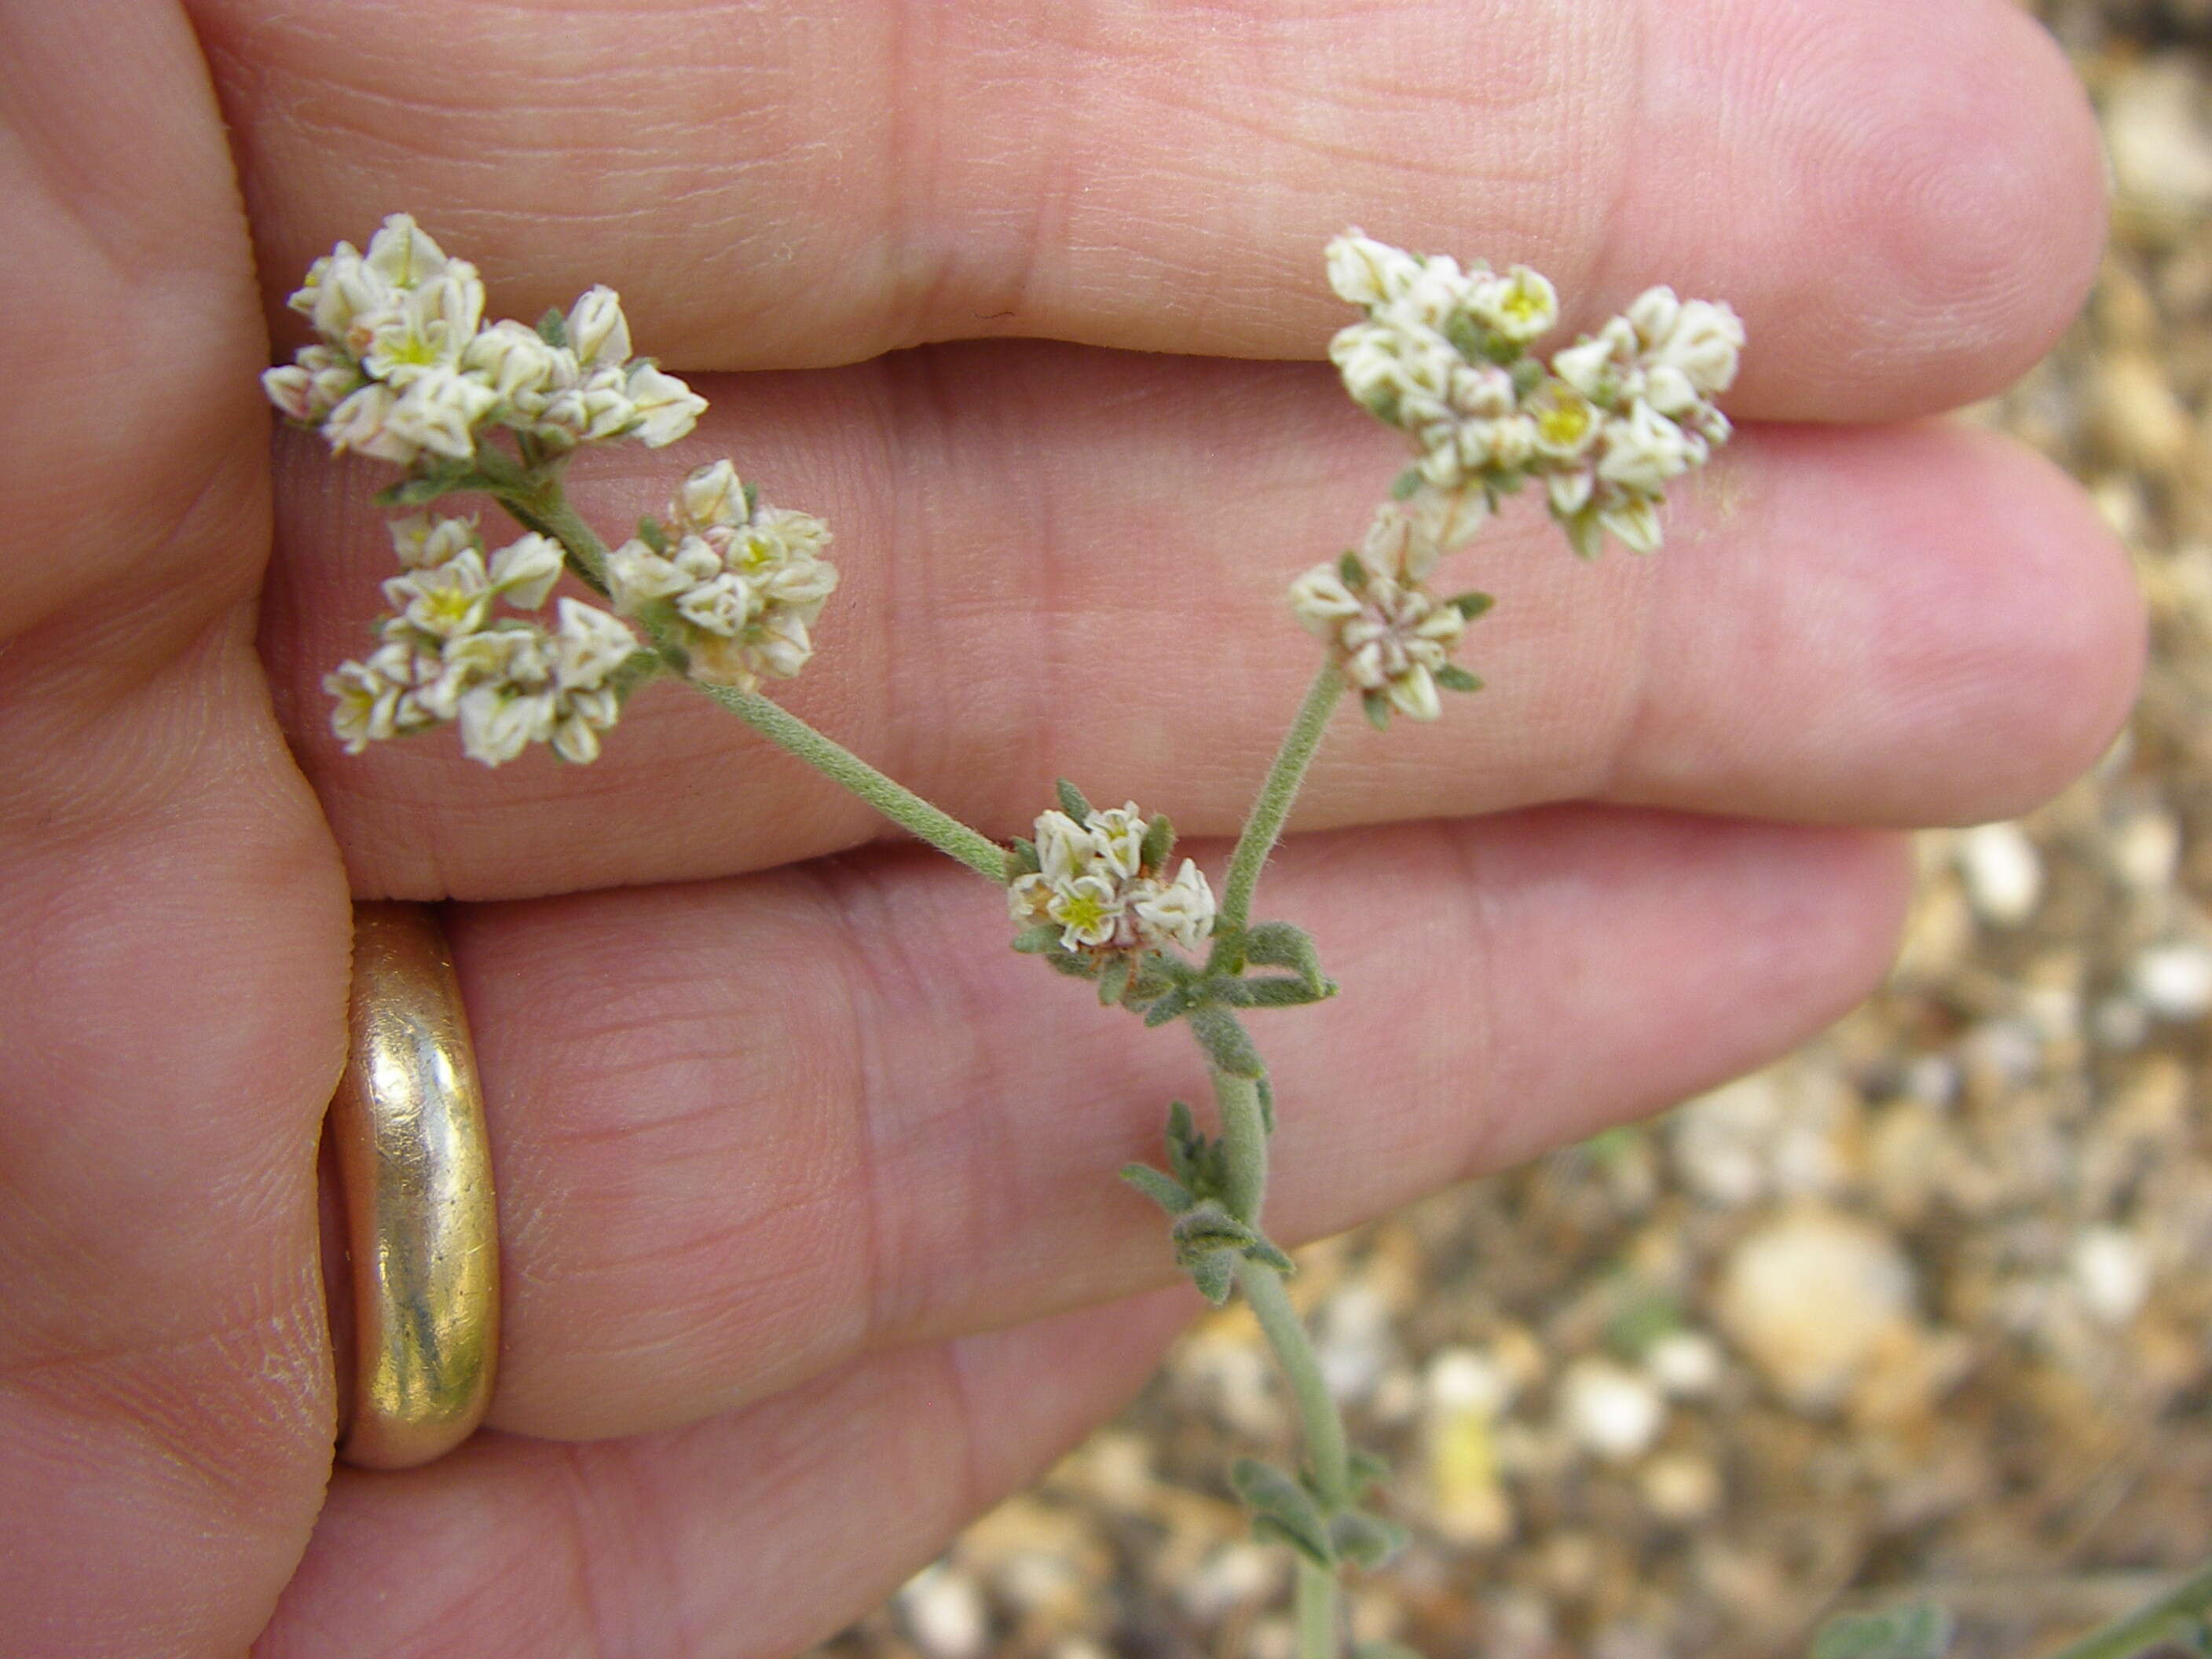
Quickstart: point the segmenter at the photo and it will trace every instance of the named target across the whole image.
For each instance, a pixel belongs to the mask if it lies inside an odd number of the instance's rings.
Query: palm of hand
[[[1437,19],[1091,18],[1085,30],[965,13],[926,40],[852,17],[562,14],[556,27],[462,7],[94,3],[0,15],[0,190],[10,207],[0,501],[15,575],[0,605],[0,890],[3,1326],[0,1340],[0,1596],[38,1654],[266,1652],[778,1653],[833,1628],[1137,1386],[1185,1310],[1148,1209],[1107,1174],[1146,1148],[1188,1066],[1000,951],[996,906],[962,875],[895,846],[802,866],[872,834],[860,811],[673,691],[653,694],[597,767],[478,772],[435,743],[343,760],[321,727],[320,672],[355,649],[386,556],[362,477],[262,424],[263,306],[320,246],[410,206],[485,264],[497,304],[520,316],[606,279],[675,369],[805,368],[724,385],[692,453],[609,457],[574,493],[611,527],[659,502],[682,466],[720,453],[837,523],[848,582],[796,705],[974,822],[1011,834],[1056,769],[1170,808],[1188,834],[1230,829],[1310,661],[1279,611],[1282,580],[1355,529],[1395,458],[1312,365],[1103,352],[1310,356],[1334,320],[1316,273],[1321,239],[1347,219],[1547,264],[1595,307],[1656,279],[1735,299],[1759,346],[1735,406],[1750,419],[1887,420],[1955,403],[2016,372],[2071,307],[2094,252],[2095,161],[2077,94],[2007,4],[1964,4],[1893,42],[1873,0],[1774,9],[1707,0],[1638,33],[1612,6],[1528,8],[1480,44],[1485,72],[1407,56]],[[2118,562],[2063,482],[1996,444],[1938,428],[1755,428],[1657,565],[1518,557],[1480,650],[1495,689],[1442,727],[1346,742],[1315,779],[1306,823],[1384,827],[1293,842],[1271,892],[1322,938],[1350,994],[1270,1042],[1289,1088],[1278,1220],[1295,1239],[1675,1097],[1783,1045],[1858,994],[1887,953],[1902,865],[1872,825],[1999,816],[2056,785],[2103,742],[2132,687],[2139,625]],[[491,1100],[510,1289],[498,1432],[404,1476],[330,1475],[331,1371],[317,1261],[316,1130],[341,1054],[349,894],[448,898]],[[863,362],[894,345],[1017,331],[1077,343],[999,340]],[[1474,108],[1468,86],[1550,88]]]

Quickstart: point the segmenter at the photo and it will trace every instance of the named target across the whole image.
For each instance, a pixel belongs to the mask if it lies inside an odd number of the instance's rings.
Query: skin
[[[1137,1032],[998,946],[1000,902],[675,688],[641,698],[596,767],[472,769],[441,738],[343,758],[327,735],[319,675],[362,646],[389,556],[368,495],[383,477],[267,424],[254,374],[297,340],[280,300],[312,255],[404,207],[483,268],[498,313],[529,316],[601,279],[622,289],[640,339],[717,405],[677,450],[589,457],[573,495],[608,528],[656,507],[683,469],[726,453],[775,500],[827,514],[847,579],[793,707],[992,834],[1018,832],[1064,770],[1099,797],[1167,807],[1192,837],[1230,833],[1311,662],[1279,589],[1354,533],[1397,460],[1315,362],[1342,314],[1319,279],[1319,246],[1340,227],[1546,269],[1589,321],[1656,281],[1734,301],[1751,331],[1735,447],[1674,511],[1665,553],[1580,568],[1526,515],[1493,529],[1475,578],[1502,598],[1468,653],[1494,687],[1435,727],[1337,733],[1261,903],[1312,928],[1346,995],[1260,1030],[1284,1090],[1273,1225],[1293,1243],[1680,1097],[1784,1048],[1859,998],[1885,967],[1907,878],[1897,827],[2009,815],[2061,786],[2109,740],[2133,694],[2143,629],[2122,558],[2069,483],[2008,445],[1925,419],[2002,386],[2049,346],[2094,271],[2104,210],[2094,127],[2056,51],[2007,0],[1899,9],[1880,0],[1512,0],[1491,7],[1241,4],[1189,9],[590,3],[550,12],[437,0],[0,3],[0,1592],[11,1654],[776,1656],[836,1629],[1133,1393],[1188,1311],[1152,1212],[1106,1172],[1152,1150],[1164,1101],[1199,1080],[1189,1045]],[[332,1367],[319,1259],[317,1131],[341,1058],[349,896],[447,899],[493,1116],[509,1312],[495,1428],[435,1466],[394,1476],[331,1470]]]

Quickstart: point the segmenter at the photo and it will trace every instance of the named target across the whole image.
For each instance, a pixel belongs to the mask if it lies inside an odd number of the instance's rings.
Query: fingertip
[[[2048,33],[2008,0],[1959,9],[1954,51],[1937,53],[1944,72],[1911,72],[1911,95],[1868,100],[1860,185],[1843,210],[1856,216],[1869,280],[1893,287],[1893,337],[1877,349],[1911,360],[1909,377],[1926,409],[1957,407],[2003,388],[2042,357],[2078,313],[2094,280],[2105,241],[2108,203],[2099,128],[2085,90]],[[1883,62],[1923,58],[1929,51],[1917,31],[1936,19],[1917,15],[1911,34],[1889,28],[1876,48]]]

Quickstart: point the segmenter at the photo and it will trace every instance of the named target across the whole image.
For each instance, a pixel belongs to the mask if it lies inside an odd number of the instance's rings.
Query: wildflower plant
[[[362,252],[341,242],[290,299],[319,338],[264,378],[270,400],[291,422],[403,471],[379,500],[400,511],[374,647],[328,675],[332,730],[349,751],[453,724],[465,755],[495,767],[543,743],[567,763],[592,762],[634,692],[656,678],[684,680],[1005,892],[1014,946],[1152,1025],[1188,1024],[1212,1073],[1211,1134],[1186,1102],[1170,1105],[1164,1168],[1131,1164],[1122,1176],[1167,1212],[1174,1258],[1216,1305],[1241,1289],[1282,1365],[1298,1407],[1306,1456],[1296,1472],[1240,1459],[1231,1473],[1258,1533],[1296,1552],[1301,1659],[1340,1652],[1339,1569],[1379,1563],[1402,1536],[1368,1501],[1388,1472],[1352,1448],[1285,1281],[1294,1264],[1262,1230],[1276,1094],[1245,1018],[1333,996],[1312,939],[1286,921],[1254,919],[1257,884],[1337,704],[1353,689],[1372,723],[1440,718],[1443,691],[1474,692],[1482,683],[1455,659],[1488,596],[1437,591],[1436,572],[1514,493],[1534,487],[1578,555],[1595,557],[1607,535],[1641,554],[1659,547],[1667,485],[1705,462],[1730,432],[1714,401],[1734,380],[1744,331],[1729,307],[1653,288],[1594,334],[1539,356],[1559,319],[1557,294],[1540,274],[1411,254],[1352,230],[1328,246],[1328,281],[1364,316],[1337,333],[1329,350],[1354,401],[1407,436],[1414,454],[1354,546],[1291,582],[1289,608],[1323,655],[1232,849],[1219,895],[1192,859],[1176,860],[1172,823],[1133,803],[1098,809],[1065,780],[1029,836],[1003,846],[923,800],[763,695],[805,668],[837,580],[822,520],[766,504],[726,459],[691,470],[666,507],[611,549],[567,501],[562,471],[581,446],[627,440],[661,447],[690,434],[705,401],[634,349],[617,295],[599,286],[536,323],[484,322],[482,281],[404,216],[392,216]],[[489,495],[521,526],[520,538],[490,550],[475,520],[422,510],[453,492]],[[552,593],[564,571],[608,605]]]

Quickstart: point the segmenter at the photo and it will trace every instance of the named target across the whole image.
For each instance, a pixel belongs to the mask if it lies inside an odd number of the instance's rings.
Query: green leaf
[[[1395,478],[1389,490],[1392,500],[1401,501],[1409,498],[1421,488],[1424,481],[1418,467],[1408,467]]]
[[[1196,1129],[1190,1107],[1179,1099],[1171,1102],[1166,1139],[1170,1168],[1175,1178],[1186,1187],[1194,1189],[1201,1184],[1207,1141]]]
[[[536,325],[537,331],[548,344],[556,349],[568,347],[568,340],[565,317],[558,308],[549,308],[540,318]]]
[[[1059,950],[1062,930],[1058,925],[1048,922],[1036,925],[1018,933],[1012,941],[1012,950],[1027,954],[1043,954],[1057,951],[1063,955],[1068,954]]]
[[[1171,1216],[1180,1215],[1190,1208],[1194,1201],[1193,1194],[1182,1183],[1163,1172],[1142,1164],[1133,1163],[1124,1166],[1119,1173],[1121,1179],[1158,1204]]]
[[[1190,1270],[1198,1261],[1218,1252],[1241,1253],[1259,1241],[1259,1236],[1250,1226],[1233,1217],[1218,1200],[1208,1199],[1186,1210],[1178,1217],[1171,1232],[1179,1264]]]
[[[1391,709],[1387,695],[1378,690],[1368,690],[1362,693],[1363,711],[1371,726],[1379,732],[1388,731]]]
[[[1193,988],[1186,987],[1169,991],[1152,1004],[1146,1012],[1145,1024],[1149,1028],[1155,1028],[1166,1024],[1189,1010],[1197,998]]]
[[[1285,921],[1267,921],[1251,927],[1244,936],[1243,951],[1249,963],[1285,968],[1297,973],[1309,985],[1317,988],[1327,982],[1321,970],[1314,942],[1305,931]]]
[[[1256,1091],[1261,1110],[1264,1132],[1271,1136],[1276,1129],[1276,1118],[1273,1091],[1271,1079],[1264,1076],[1256,1081]]]
[[[1013,840],[1006,862],[1006,868],[1009,882],[1024,875],[1040,872],[1041,861],[1034,842],[1027,838],[1018,837]]]
[[[1176,836],[1166,814],[1156,814],[1149,822],[1141,846],[1140,859],[1144,868],[1157,872],[1164,869],[1173,851]]]
[[[1098,975],[1097,983],[1098,1000],[1102,1006],[1112,1006],[1120,1003],[1128,988],[1132,969],[1131,959],[1126,955],[1118,955],[1109,959]]]
[[[1263,1236],[1259,1236],[1241,1253],[1247,1257],[1271,1267],[1285,1276],[1295,1275],[1297,1270],[1293,1259]]]
[[[1470,591],[1453,597],[1447,603],[1460,612],[1464,619],[1471,621],[1483,615],[1493,607],[1496,602],[1494,597],[1486,592]]]
[[[1388,1462],[1371,1451],[1354,1449],[1348,1453],[1348,1470],[1352,1491],[1356,1497],[1388,1482],[1390,1472]]]
[[[1352,550],[1347,550],[1341,555],[1338,563],[1338,574],[1346,586],[1355,592],[1363,592],[1370,580],[1370,572],[1362,560]]]
[[[760,494],[757,483],[747,482],[741,485],[748,519],[758,512]]]
[[[1363,1567],[1374,1567],[1404,1547],[1408,1540],[1407,1532],[1396,1523],[1359,1510],[1340,1513],[1330,1522],[1331,1541],[1339,1555]]]
[[[1318,988],[1301,980],[1275,975],[1250,979],[1220,981],[1211,994],[1224,1005],[1244,1007],[1282,1007],[1307,1006],[1334,995],[1338,988],[1333,981],[1323,981]]]
[[[1086,954],[1055,948],[1042,952],[1042,959],[1057,971],[1068,976],[1087,981],[1095,979],[1098,971],[1097,963]]]
[[[1951,1646],[1954,1624],[1948,1610],[1932,1601],[1918,1601],[1877,1613],[1841,1615],[1825,1623],[1814,1638],[1809,1659],[1942,1659]]]
[[[658,520],[649,516],[641,516],[638,521],[638,538],[646,544],[653,553],[665,556],[667,550],[668,542],[666,532]]]
[[[1234,1285],[1234,1258],[1229,1252],[1218,1252],[1188,1264],[1187,1270],[1199,1291],[1215,1307],[1225,1305]]]
[[[1238,1458],[1232,1466],[1230,1480],[1240,1498],[1255,1512],[1254,1535],[1287,1543],[1323,1568],[1334,1568],[1337,1559],[1327,1521],[1313,1496],[1303,1485],[1279,1469],[1249,1458]]]
[[[1202,1007],[1191,1013],[1190,1023],[1194,1034],[1215,1069],[1227,1075],[1249,1079],[1258,1079],[1265,1075],[1265,1068],[1249,1036],[1233,1013],[1223,1008]]]
[[[1448,665],[1433,674],[1437,683],[1444,689],[1459,692],[1471,693],[1483,690],[1484,682],[1478,677],[1455,665]]]
[[[1055,787],[1060,811],[1080,823],[1087,818],[1092,809],[1085,796],[1069,781],[1064,778],[1056,781]]]

